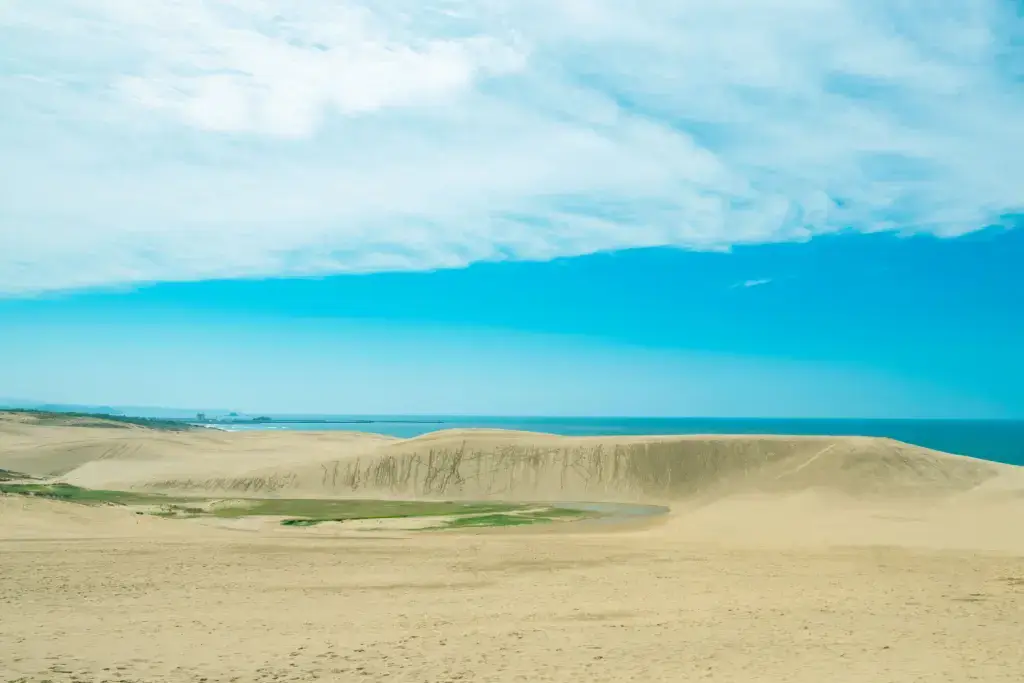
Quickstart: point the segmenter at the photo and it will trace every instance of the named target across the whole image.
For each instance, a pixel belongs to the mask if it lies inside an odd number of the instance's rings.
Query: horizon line
[[[77,413],[105,416],[140,417],[134,415],[110,413],[76,409],[94,407],[105,407],[117,410],[124,409],[140,409],[203,413],[236,413],[235,417],[270,417],[290,418],[307,417],[355,418],[371,422],[384,422],[389,418],[505,419],[538,420],[664,420],[757,421],[852,421],[891,422],[1024,422],[1024,417],[880,417],[858,416],[790,416],[654,415],[585,415],[553,414],[483,414],[455,413],[355,413],[244,411],[225,409],[198,409],[163,406],[128,406],[124,405],[92,406],[76,404],[47,404],[39,401],[39,406],[15,406],[0,404],[0,411],[11,412],[34,412]],[[190,416],[151,418],[188,421]]]

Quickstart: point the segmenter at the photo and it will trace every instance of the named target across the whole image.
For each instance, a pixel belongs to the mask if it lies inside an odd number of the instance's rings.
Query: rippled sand
[[[1019,470],[880,440],[759,438],[566,440],[541,435],[452,433],[411,441],[329,434],[166,434],[141,429],[49,428],[0,423],[0,467],[37,474],[63,468],[63,476],[82,485],[154,485],[205,492],[276,477],[287,495],[352,494],[352,476],[360,476],[356,494],[396,495],[427,488],[427,477],[450,476],[443,493],[466,497],[624,500],[668,504],[670,514],[614,524],[442,533],[400,529],[331,531],[263,526],[233,529],[131,514],[123,509],[0,497],[0,680],[7,681],[651,681],[1019,681],[1024,665],[1024,537],[1014,520],[1024,519],[1024,489]],[[347,474],[346,491],[331,479],[333,461]]]

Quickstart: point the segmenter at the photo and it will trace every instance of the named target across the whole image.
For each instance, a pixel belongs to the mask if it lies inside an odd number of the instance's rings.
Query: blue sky
[[[1008,0],[946,0],[939,14],[924,3],[887,0],[653,0],[628,6],[614,0],[397,2],[246,0],[13,0],[0,16],[0,396],[67,402],[216,407],[278,412],[945,417],[1024,417],[1024,236],[1024,22],[1019,3]]]

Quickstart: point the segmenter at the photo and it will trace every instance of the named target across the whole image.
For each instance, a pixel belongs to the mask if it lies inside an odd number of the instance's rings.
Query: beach
[[[171,432],[103,424],[42,425],[29,416],[0,419],[0,469],[92,490],[125,490],[242,499],[249,497],[614,503],[666,507],[668,512],[627,518],[449,531],[359,527],[343,523],[297,528],[203,518],[180,520],[140,514],[115,505],[84,505],[32,496],[0,496],[0,672],[4,681],[680,681],[1017,681],[1024,659],[1024,538],[1013,522],[1024,514],[1023,469],[874,438],[747,435],[571,437],[497,430],[452,430],[410,439],[344,432]]]

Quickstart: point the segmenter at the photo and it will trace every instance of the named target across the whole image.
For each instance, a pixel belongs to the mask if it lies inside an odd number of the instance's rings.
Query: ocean
[[[491,428],[521,430],[576,436],[673,434],[782,434],[805,435],[854,435],[887,437],[936,450],[1024,466],[1024,420],[915,420],[825,419],[651,418],[609,418],[438,416],[403,416],[269,415],[276,420],[290,420],[286,423],[229,425],[230,430],[277,429],[306,430],[351,430],[378,433],[407,438],[441,429],[462,428]],[[345,423],[323,423],[315,420],[352,421]]]

